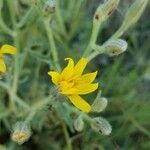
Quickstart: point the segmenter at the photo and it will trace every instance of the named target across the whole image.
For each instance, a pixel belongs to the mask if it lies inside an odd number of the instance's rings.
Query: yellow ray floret
[[[71,58],[67,58],[64,60],[68,61],[68,65],[63,69],[61,73],[60,73],[53,71],[48,72],[52,79],[52,82],[56,85],[57,85],[60,91],[60,93],[66,95],[70,100],[76,107],[84,112],[88,112],[91,110],[91,106],[82,98],[81,99],[80,95],[84,95],[90,93],[94,91],[98,88],[98,83],[92,83],[96,77],[97,73],[97,71],[95,72],[82,75],[83,72],[88,62],[89,61],[85,58],[81,58],[76,65],[75,65],[73,60]]]
[[[16,52],[16,48],[10,45],[6,45],[8,44],[4,45],[0,48],[0,73],[2,73],[6,72],[6,66],[4,62],[4,56],[3,58],[4,54],[15,54]]]

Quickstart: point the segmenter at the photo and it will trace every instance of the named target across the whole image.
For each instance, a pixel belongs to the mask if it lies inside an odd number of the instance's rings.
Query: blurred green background
[[[72,147],[76,150],[150,150],[150,94],[150,23],[149,19],[150,9],[150,4],[149,2],[144,13],[136,25],[129,29],[122,37],[128,42],[128,48],[126,52],[116,57],[109,57],[105,55],[99,55],[88,64],[87,71],[99,70],[97,80],[100,84],[102,92],[102,96],[107,97],[109,102],[108,107],[100,115],[108,119],[112,127],[112,134],[109,136],[104,136],[97,133],[90,129],[89,125],[86,125],[83,132],[71,132],[69,128],[67,128],[72,141]],[[32,105],[36,100],[49,94],[49,88],[52,84],[46,73],[50,70],[49,66],[53,63],[49,57],[49,45],[45,29],[39,13],[34,9],[24,25],[20,27],[19,36],[20,59],[23,59],[23,63],[20,72],[17,94],[28,103]],[[59,61],[61,62],[61,66],[65,66],[64,57],[73,57],[76,61],[81,57],[90,37],[93,15],[101,0],[83,0],[79,1],[73,0],[64,0],[60,2],[60,13],[64,23],[60,29],[61,24],[60,24],[58,16],[54,16],[52,23],[52,27],[57,49],[59,54]],[[56,112],[48,111],[41,111],[32,125],[32,136],[30,140],[24,144],[20,146],[11,141],[10,134],[13,124],[22,117],[17,117],[7,111],[8,103],[8,92],[0,86],[0,144],[7,147],[8,150],[30,150],[34,149],[39,150],[57,150],[66,149],[64,136]],[[110,37],[119,27],[124,17],[126,11],[133,1],[129,0],[121,0],[118,8],[103,26],[98,37],[97,43],[102,43]],[[31,6],[26,4],[25,0],[14,0],[14,11],[17,15],[17,21],[22,18]],[[11,28],[13,27],[10,17],[8,5],[5,0],[1,11],[2,16],[7,25]],[[8,43],[13,44],[14,39],[1,28],[0,29],[0,44]],[[11,83],[12,78],[13,66],[10,67],[6,76],[1,82]],[[13,58],[7,57],[7,62],[9,66],[13,62]],[[0,150],[3,150],[1,146]]]

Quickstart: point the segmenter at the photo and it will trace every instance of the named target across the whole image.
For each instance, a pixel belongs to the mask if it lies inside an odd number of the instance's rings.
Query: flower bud
[[[106,107],[108,103],[107,99],[104,97],[100,97],[102,98],[96,98],[92,105],[92,111],[95,112],[102,112]]]
[[[110,40],[105,44],[104,45],[104,53],[110,55],[108,56],[113,56],[118,55],[122,53],[127,49],[127,45],[128,45],[126,41],[121,39],[116,39],[114,40]]]
[[[29,139],[31,135],[31,131],[29,126],[23,122],[17,122],[14,127],[13,130],[11,137],[13,141],[19,143],[17,144],[22,144],[27,141],[29,140],[27,139]]]
[[[127,11],[127,13],[126,13],[124,21],[122,25],[122,28],[125,30],[132,25],[136,23],[141,16],[148,2],[148,0],[136,0]]]
[[[120,0],[108,0],[105,2],[97,8],[97,9],[94,16],[94,20],[95,24],[97,22],[102,22],[106,20],[113,12],[117,7],[119,3]]]
[[[106,21],[107,19],[117,7],[120,0],[108,0],[106,1],[98,7],[94,15],[93,21],[93,25],[91,38],[90,42],[89,46],[90,45],[89,47],[95,43],[98,35],[100,26],[101,26],[102,22]],[[87,51],[84,55],[87,55]]]
[[[80,115],[74,122],[74,127],[78,132],[82,131],[84,127],[84,123],[82,117]]]
[[[44,6],[44,14],[47,15],[51,14],[55,12],[56,4],[56,0],[47,0],[47,1]]]
[[[104,135],[109,135],[111,133],[112,129],[112,128],[108,121],[101,117],[95,117],[97,118],[93,118],[91,124],[92,129],[96,131],[97,132],[99,132],[103,134]]]

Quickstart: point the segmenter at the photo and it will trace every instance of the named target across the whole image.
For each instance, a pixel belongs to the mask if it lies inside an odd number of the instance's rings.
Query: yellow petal
[[[68,61],[68,65],[64,68],[61,74],[62,76],[62,78],[67,79],[71,77],[73,73],[74,67],[74,61],[70,58],[68,58],[64,59]]]
[[[47,73],[49,74],[48,75],[52,77],[52,82],[57,85],[58,83],[59,78],[60,80],[60,74],[57,72],[51,71]]]
[[[96,84],[87,84],[77,85],[76,87],[77,89],[76,94],[82,95],[90,93],[94,91],[98,88],[98,83],[94,83]]]
[[[96,84],[88,84],[78,85],[71,88],[67,88],[63,86],[61,86],[61,94],[68,95],[84,95],[90,93],[94,91],[98,88],[98,83],[94,83]]]
[[[79,109],[84,112],[90,112],[91,108],[91,106],[82,98],[78,95],[72,95],[68,96],[68,97],[73,104]]]
[[[3,59],[1,57],[0,60],[0,72],[4,73],[6,70],[6,66]]]
[[[80,77],[77,81],[78,82],[81,84],[84,84],[93,82],[96,77],[97,74],[97,70],[96,72],[85,74]]]
[[[77,89],[75,88],[68,89],[62,88],[60,92],[61,94],[65,95],[69,95],[76,94],[77,93]]]
[[[76,75],[80,76],[83,72],[88,62],[89,61],[85,58],[81,58],[75,66],[74,69],[74,75]]]
[[[10,45],[6,45],[8,44],[4,45],[3,45],[0,50],[0,53],[13,54],[17,53],[16,52],[16,48]]]

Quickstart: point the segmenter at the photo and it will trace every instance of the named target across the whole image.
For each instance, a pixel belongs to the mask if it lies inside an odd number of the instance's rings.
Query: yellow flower
[[[19,144],[21,144],[28,140],[30,135],[27,134],[27,133],[19,131],[15,131],[17,132],[13,133],[12,138],[12,140],[18,143]]]
[[[77,64],[75,65],[74,66],[74,61],[70,58],[68,58],[64,59],[68,61],[68,65],[63,69],[61,73],[51,71],[47,73],[52,77],[52,82],[56,85],[58,86],[60,93],[67,96],[70,100],[76,107],[84,112],[88,112],[91,110],[91,106],[79,95],[84,95],[90,93],[94,91],[98,88],[98,83],[92,83],[96,77],[97,73],[97,71],[95,72],[82,75],[83,72],[88,62],[89,61],[85,58],[81,58]]]
[[[6,45],[8,44],[4,45],[0,48],[0,73],[2,73],[6,72],[6,66],[4,62],[4,56],[2,55],[7,54],[15,54],[16,52],[16,48],[10,45]]]

